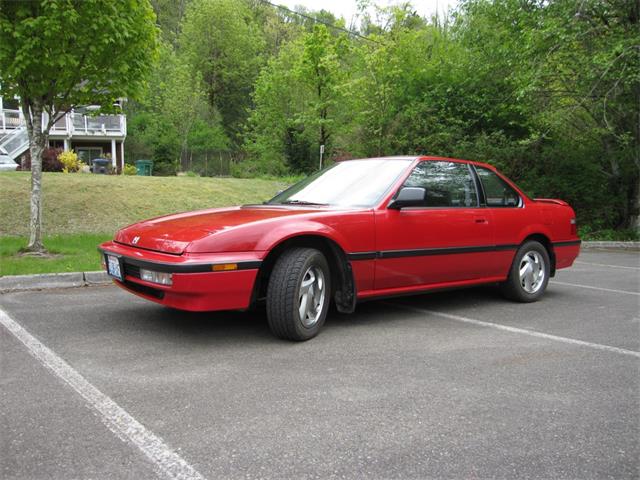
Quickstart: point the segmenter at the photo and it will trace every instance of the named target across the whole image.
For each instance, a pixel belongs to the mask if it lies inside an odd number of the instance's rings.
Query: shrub
[[[48,172],[62,172],[63,168],[62,163],[58,160],[58,156],[63,150],[59,148],[48,148],[43,151],[42,157],[42,162],[43,171]]]
[[[42,154],[42,168],[44,172],[63,172],[63,167],[62,163],[58,160],[58,156],[63,150],[59,148],[46,148]],[[31,169],[31,159],[29,153],[24,156],[21,169],[27,171]]]
[[[77,154],[72,150],[64,151],[59,154],[57,158],[63,166],[62,170],[64,173],[77,172],[81,170],[84,164],[79,159]]]
[[[135,175],[137,174],[137,170],[135,166],[131,164],[126,164],[124,165],[124,169],[123,171],[124,175]]]
[[[616,230],[608,228],[597,229],[590,225],[585,225],[579,228],[579,235],[583,240],[590,241],[636,241],[640,240],[640,235],[633,229],[620,229]]]

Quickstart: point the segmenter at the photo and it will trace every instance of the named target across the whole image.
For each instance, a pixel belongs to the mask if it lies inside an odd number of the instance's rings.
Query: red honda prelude
[[[552,199],[531,199],[493,167],[483,163],[435,157],[392,157],[342,161],[301,181],[263,204],[203,210],[164,216],[134,224],[118,231],[113,240],[100,246],[106,270],[118,286],[141,297],[177,309],[192,311],[243,310],[265,299],[269,326],[277,337],[298,341],[313,338],[323,326],[332,299],[339,312],[352,313],[358,301],[383,296],[410,294],[429,290],[497,283],[508,298],[524,303],[539,300],[557,269],[571,266],[580,250],[574,210],[564,201]]]

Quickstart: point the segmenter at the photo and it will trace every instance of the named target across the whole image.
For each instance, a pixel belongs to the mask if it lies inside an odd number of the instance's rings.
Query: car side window
[[[484,189],[486,205],[489,207],[516,207],[520,205],[520,196],[516,191],[494,172],[485,168],[476,166],[476,171]]]
[[[478,207],[478,197],[472,176],[467,164],[457,162],[435,161],[423,161],[416,166],[403,185],[407,187],[421,187],[426,189],[425,207]]]

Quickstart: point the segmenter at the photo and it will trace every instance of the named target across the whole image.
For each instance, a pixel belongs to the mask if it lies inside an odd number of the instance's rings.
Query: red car
[[[276,336],[293,340],[306,340],[316,335],[323,324],[332,298],[339,312],[353,313],[357,302],[376,297],[408,294],[436,289],[498,283],[508,298],[523,302],[539,300],[557,269],[570,267],[580,251],[574,210],[562,200],[530,199],[493,167],[483,163],[435,157],[391,157],[342,161],[298,183],[263,204],[204,210],[161,217],[131,225],[117,232],[114,240],[100,245],[106,270],[120,287],[146,299],[177,309],[193,311],[242,310],[265,298],[269,325]]]

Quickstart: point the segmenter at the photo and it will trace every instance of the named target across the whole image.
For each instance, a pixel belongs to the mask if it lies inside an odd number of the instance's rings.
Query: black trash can
[[[109,172],[109,168],[110,160],[101,158],[97,158],[92,161],[92,172],[98,174],[106,174]]]

